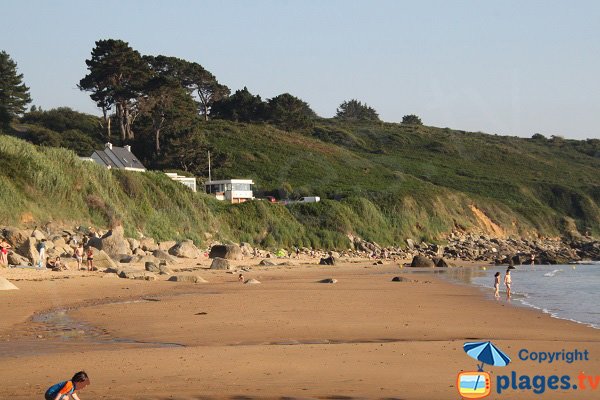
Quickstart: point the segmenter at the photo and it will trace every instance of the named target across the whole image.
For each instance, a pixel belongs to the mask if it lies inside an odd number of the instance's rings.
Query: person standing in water
[[[511,287],[512,281],[510,273],[510,269],[507,269],[506,274],[504,278],[504,283],[506,287],[507,293],[507,298],[510,298],[511,296]]]
[[[495,291],[494,295],[497,299],[499,296],[500,277],[500,272],[496,272],[495,276],[494,274],[495,280],[494,287]]]

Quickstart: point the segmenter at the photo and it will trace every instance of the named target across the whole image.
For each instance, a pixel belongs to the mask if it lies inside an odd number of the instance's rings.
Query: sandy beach
[[[18,286],[21,290],[0,292],[0,399],[42,399],[45,388],[85,368],[93,383],[80,394],[84,399],[325,398],[459,399],[455,381],[459,372],[476,370],[476,361],[463,353],[463,342],[491,340],[513,359],[509,367],[488,367],[494,386],[497,375],[570,375],[575,383],[579,374],[600,375],[600,331],[499,300],[492,300],[477,288],[451,283],[433,274],[415,274],[391,261],[375,266],[372,261],[343,261],[337,266],[318,266],[315,259],[285,260],[289,265],[259,268],[257,259],[236,262],[237,267],[252,267],[244,276],[262,281],[259,285],[240,284],[236,275],[208,269],[208,259],[178,264],[174,269],[201,276],[209,282],[199,284],[107,278],[101,273],[56,272],[0,269],[0,274]],[[592,390],[546,390],[544,394],[509,389],[498,395],[494,387],[490,398],[555,398],[588,399],[596,396]],[[521,349],[531,352],[589,351],[589,361],[542,363],[518,358]],[[336,284],[317,283],[324,278],[338,279]],[[393,276],[407,277],[407,282],[391,282]]]

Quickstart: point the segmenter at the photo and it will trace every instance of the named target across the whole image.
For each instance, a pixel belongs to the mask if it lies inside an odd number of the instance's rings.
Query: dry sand
[[[486,368],[495,380],[497,374],[568,374],[574,377],[581,372],[600,376],[600,331],[490,298],[476,288],[449,283],[430,274],[412,274],[390,262],[374,267],[371,262],[347,262],[335,267],[314,265],[315,260],[291,260],[292,266],[256,267],[258,259],[239,263],[253,268],[243,276],[260,280],[261,285],[245,285],[237,282],[237,275],[203,269],[209,262],[203,259],[201,268],[192,263],[179,265],[206,279],[209,283],[195,284],[160,281],[152,282],[105,278],[99,273],[0,270],[0,275],[12,280],[21,290],[0,292],[0,399],[42,399],[45,388],[83,368],[90,374],[93,383],[81,393],[81,399],[334,398],[460,399],[455,387],[457,372],[475,370],[475,362],[462,351],[464,341],[491,340],[514,359],[510,366]],[[541,364],[519,360],[516,353],[523,348],[533,351],[589,350],[590,362]],[[548,391],[541,396],[530,392],[509,391],[489,398],[525,399],[544,398],[591,399],[600,392],[589,391]],[[405,276],[416,282],[391,282],[392,276]],[[339,280],[334,284],[316,283],[325,277]]]

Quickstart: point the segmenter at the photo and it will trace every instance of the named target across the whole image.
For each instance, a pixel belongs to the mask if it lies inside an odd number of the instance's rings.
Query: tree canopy
[[[407,115],[403,116],[402,122],[403,124],[416,125],[423,125],[422,121],[421,120],[417,115],[411,114],[409,115]]]
[[[348,101],[344,101],[337,110],[336,114],[336,118],[344,120],[355,121],[379,121],[379,117],[377,112],[373,108],[368,106],[368,105],[354,99]]]
[[[279,126],[284,129],[299,129],[309,127],[316,116],[316,114],[307,103],[289,93],[285,93],[268,100],[267,107],[267,112],[266,119]]]
[[[5,51],[0,51],[0,124],[6,124],[16,117],[19,116],[25,112],[27,105],[32,101],[29,93],[29,89],[23,82],[23,74],[18,73],[16,64]]]
[[[259,95],[252,95],[248,89],[246,87],[237,91],[232,95],[214,103],[212,110],[213,116],[216,118],[231,120],[238,122],[249,122],[264,121],[266,116],[266,105]]]

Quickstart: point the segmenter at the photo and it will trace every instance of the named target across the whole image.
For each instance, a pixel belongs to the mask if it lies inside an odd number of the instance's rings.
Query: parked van
[[[299,202],[306,203],[311,203],[318,202],[320,201],[320,197],[316,196],[313,196],[309,197],[302,197],[299,201]]]

